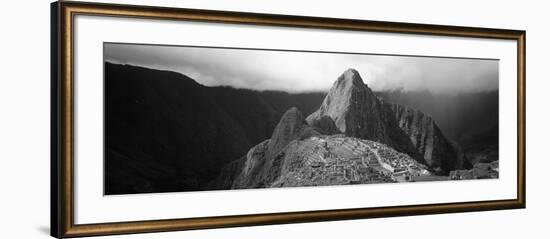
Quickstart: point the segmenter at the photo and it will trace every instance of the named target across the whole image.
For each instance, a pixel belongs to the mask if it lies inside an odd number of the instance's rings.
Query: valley
[[[410,107],[402,99],[414,99],[410,94],[395,103],[396,91],[389,95],[372,91],[355,69],[348,69],[338,76],[328,92],[291,93],[275,91],[258,91],[219,86],[211,87],[201,85],[189,77],[178,73],[106,62],[105,191],[107,195],[142,193],[263,188],[387,183],[498,178],[498,123],[485,123],[494,126],[489,130],[479,130],[474,127],[458,139],[449,139],[440,127],[438,121],[425,112]],[[453,121],[445,121],[447,131]],[[442,120],[448,120],[440,115],[435,115]],[[467,108],[460,109],[467,113]]]

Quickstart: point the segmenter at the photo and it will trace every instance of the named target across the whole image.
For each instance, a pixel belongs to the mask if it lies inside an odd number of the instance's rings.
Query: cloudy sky
[[[104,59],[109,62],[129,64],[158,69],[176,71],[184,74],[207,86],[228,86],[259,90],[279,90],[293,92],[327,91],[342,72],[349,68],[358,70],[366,84],[375,91],[400,89],[401,90],[428,90],[434,93],[452,93],[485,91],[498,89],[498,60],[488,60],[428,57],[387,56],[383,55],[348,54],[253,50],[145,45],[118,44],[105,43],[104,48]]]

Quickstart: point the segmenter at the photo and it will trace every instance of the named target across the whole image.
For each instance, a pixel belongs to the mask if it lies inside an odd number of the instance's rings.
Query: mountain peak
[[[373,131],[378,125],[378,119],[370,119],[377,118],[377,109],[378,101],[373,93],[364,83],[358,71],[352,68],[343,72],[337,79],[328,93],[319,109],[307,118],[308,123],[312,124],[316,121],[320,120],[323,116],[327,116],[331,118],[340,132],[347,134],[345,135],[369,139],[376,139],[380,137],[380,132],[365,132],[365,130]],[[377,134],[374,138],[365,136],[372,133]]]
[[[279,122],[274,130],[270,141],[268,147],[270,152],[275,154],[287,145],[292,140],[313,135],[318,134],[315,130],[306,123],[305,118],[299,109],[292,107],[284,113]]]
[[[366,86],[365,85],[358,71],[352,68],[349,68],[340,75],[335,83],[334,82],[333,88],[337,87],[338,88],[350,88],[353,86],[362,87]]]
[[[439,173],[447,173],[454,169],[463,169],[465,166],[465,159],[456,146],[445,137],[434,120],[428,115],[420,111],[397,104],[387,103],[385,105],[393,115],[398,125],[406,135],[410,136],[410,140],[422,157],[427,165],[433,168]]]
[[[319,110],[308,116],[307,121],[312,125],[317,125],[316,121],[320,120],[325,116],[330,117],[333,121],[338,130],[348,136],[372,140],[384,143],[388,143],[388,138],[385,132],[384,123],[381,118],[380,109],[380,103],[374,94],[364,83],[358,71],[354,69],[348,69],[341,74],[335,82],[325,98]]]
[[[370,140],[382,143],[394,148],[399,151],[409,154],[413,158],[421,160],[420,156],[408,136],[398,125],[392,114],[391,110],[382,103],[378,98],[363,82],[358,72],[352,68],[344,72],[336,81],[333,86],[329,91],[319,109],[307,117],[307,121],[310,125],[319,127],[331,123],[323,117],[329,117],[334,123],[339,132],[351,137]]]
[[[352,68],[349,68],[343,72],[343,75],[351,75],[349,76],[359,75],[359,73],[356,69]]]
[[[272,136],[275,136],[275,131],[277,131],[277,128],[288,127],[292,130],[293,129],[297,128],[301,128],[304,123],[305,125],[305,118],[300,110],[296,107],[292,107],[286,111],[282,116],[275,130],[274,131],[274,135]]]
[[[296,107],[292,107],[286,111],[283,115],[282,119],[284,119],[288,117],[299,119],[303,120],[303,116],[300,110]]]

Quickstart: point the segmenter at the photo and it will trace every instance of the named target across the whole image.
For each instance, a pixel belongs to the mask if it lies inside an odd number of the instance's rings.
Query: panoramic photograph
[[[499,59],[455,58],[436,56],[410,56],[358,53],[186,46],[103,43],[104,75],[104,195],[113,195],[221,190],[401,183],[493,179],[499,179]]]

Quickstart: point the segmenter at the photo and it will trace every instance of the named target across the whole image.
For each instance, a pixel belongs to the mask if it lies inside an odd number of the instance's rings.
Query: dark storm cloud
[[[292,92],[309,91],[326,91],[341,73],[348,68],[354,68],[358,70],[366,84],[374,90],[426,90],[436,93],[450,93],[494,90],[498,88],[498,61],[469,59],[424,57],[415,57],[345,54],[312,53],[304,52],[271,51],[184,47],[118,44],[105,44],[104,57],[106,61],[136,65],[180,72],[193,78],[203,85],[212,86],[220,85],[261,90],[280,90]]]

